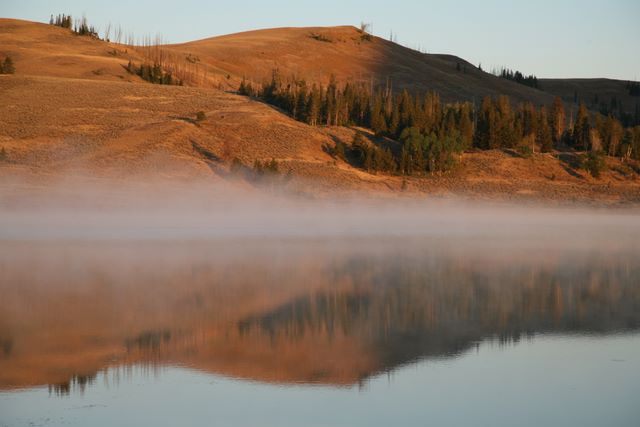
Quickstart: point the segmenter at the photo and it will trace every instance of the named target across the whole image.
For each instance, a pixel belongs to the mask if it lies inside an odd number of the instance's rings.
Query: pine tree
[[[307,105],[307,110],[306,117],[307,121],[310,125],[314,126],[318,124],[320,120],[320,116],[322,105],[322,89],[317,87],[314,83],[308,96]]]
[[[371,128],[378,136],[387,132],[387,126],[383,111],[383,102],[381,96],[377,95],[372,105],[371,112]]]
[[[551,109],[550,121],[553,141],[557,144],[560,142],[564,131],[565,121],[565,113],[564,106],[561,99],[559,97],[555,97]]]
[[[325,102],[324,113],[326,120],[326,124],[329,126],[333,125],[337,125],[337,84],[335,76],[331,74],[330,82],[327,88]]]
[[[499,96],[497,102],[497,111],[498,113],[496,126],[497,128],[497,134],[491,142],[491,148],[510,147],[510,148],[515,146],[517,141],[517,135],[515,134],[514,123],[515,123],[510,101],[507,96]]]
[[[584,103],[581,103],[577,115],[576,120],[573,131],[573,138],[574,148],[578,150],[588,150],[590,147],[590,132],[591,128],[589,116],[588,112]]]
[[[295,106],[294,113],[294,118],[300,121],[307,121],[307,103],[308,97],[306,85],[302,85],[298,90],[296,94]]]
[[[473,140],[473,124],[471,120],[471,109],[470,104],[466,103],[461,107],[460,113],[459,130],[463,145],[465,149],[471,147]]]
[[[553,146],[552,132],[547,115],[546,108],[542,106],[539,111],[538,118],[538,125],[536,137],[536,142],[540,147],[541,152],[548,152],[552,150]]]
[[[245,78],[243,76],[240,86],[238,90],[238,94],[245,96],[249,96],[251,94],[249,94]]]
[[[475,140],[475,145],[481,149],[489,149],[493,143],[495,131],[495,113],[493,107],[493,103],[490,97],[486,96],[482,101],[478,118]]]

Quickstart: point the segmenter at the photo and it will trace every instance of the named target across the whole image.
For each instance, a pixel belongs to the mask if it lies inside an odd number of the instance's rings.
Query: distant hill
[[[617,115],[621,113],[626,114],[640,122],[640,94],[633,96],[629,89],[629,81],[599,78],[592,79],[539,79],[541,89],[551,94],[561,97],[564,102],[571,106],[584,102],[590,110],[604,113],[611,112]]]
[[[259,82],[269,77],[274,69],[278,69],[283,76],[292,76],[327,83],[332,74],[340,81],[357,81],[382,85],[390,84],[395,90],[408,89],[421,92],[436,91],[447,101],[478,101],[486,95],[508,95],[515,101],[531,101],[537,104],[550,104],[553,98],[547,93],[496,77],[461,58],[451,55],[421,53],[375,36],[370,36],[351,26],[342,27],[284,28],[252,31],[201,40],[167,47],[174,51],[189,53],[213,68],[234,77],[244,77]]]

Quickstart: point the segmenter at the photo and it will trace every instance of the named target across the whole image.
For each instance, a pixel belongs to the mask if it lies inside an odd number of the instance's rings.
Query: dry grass
[[[160,177],[176,180],[202,179],[216,181],[230,179],[229,165],[235,157],[250,168],[254,161],[276,159],[291,191],[330,194],[354,192],[408,194],[461,194],[475,197],[568,200],[582,202],[623,203],[640,201],[638,174],[614,159],[601,179],[596,180],[572,166],[563,153],[539,154],[526,160],[513,153],[487,152],[465,154],[458,169],[448,174],[405,180],[396,176],[371,175],[330,157],[322,148],[339,140],[350,143],[354,129],[313,127],[295,121],[270,106],[215,89],[150,85],[123,69],[129,59],[143,60],[136,52],[113,56],[114,45],[90,38],[75,36],[68,31],[54,26],[2,19],[0,23],[0,51],[16,58],[17,75],[0,77],[0,89],[4,101],[0,108],[0,145],[7,151],[7,159],[0,164],[0,177],[5,177],[1,192],[20,193],[11,177],[45,188],[52,177],[74,174],[103,179],[139,180],[143,177]],[[391,62],[404,70],[450,77],[428,80],[451,88],[462,87],[446,79],[463,77],[446,72],[450,58],[420,55],[376,38],[369,42],[353,38],[359,34],[352,26],[327,29],[282,29],[244,33],[182,45],[164,46],[173,55],[179,52],[196,57],[209,68],[208,77],[214,86],[216,76],[236,75],[222,80],[232,88],[233,79],[250,69],[266,73],[276,65],[291,73],[308,73],[310,78],[325,79],[330,71],[344,78],[358,76],[363,78],[387,63],[390,54],[405,60]],[[474,71],[465,77],[481,84],[486,77]],[[331,42],[317,41],[309,33],[325,35]],[[196,121],[198,111],[205,112],[205,120]],[[487,76],[488,87],[496,81]],[[517,84],[517,90],[530,90]]]

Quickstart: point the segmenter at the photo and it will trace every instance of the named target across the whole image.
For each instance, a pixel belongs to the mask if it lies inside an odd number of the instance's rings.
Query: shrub
[[[0,150],[0,161],[4,161],[8,160],[8,155],[6,150],[3,146]]]
[[[196,121],[200,122],[205,120],[206,119],[206,115],[204,111],[198,111],[196,114]]]
[[[276,175],[279,171],[278,162],[273,158],[269,161],[262,162],[262,161],[255,159],[253,167],[254,173],[257,179],[258,178],[272,175]]]
[[[244,165],[238,157],[234,157],[231,162],[230,168],[231,172],[236,173],[240,172],[244,169]]]
[[[532,135],[531,135],[522,139],[518,145],[516,146],[516,150],[522,157],[527,158],[531,158],[534,152],[533,145],[535,140]]]
[[[331,39],[326,36],[322,34],[316,33],[311,33],[309,36],[309,37],[318,41],[331,43],[332,41]]]
[[[183,81],[177,78],[174,78],[171,72],[163,69],[160,64],[156,63],[152,65],[147,63],[140,65],[140,67],[136,67],[132,61],[129,62],[126,68],[129,73],[137,75],[144,80],[154,84],[169,85],[176,85],[183,86]]]
[[[583,156],[582,162],[582,166],[595,178],[599,178],[601,174],[606,168],[605,157],[601,151],[592,150]]]
[[[15,68],[13,62],[13,60],[8,56],[7,56],[4,61],[0,63],[0,74],[14,74],[15,72]]]

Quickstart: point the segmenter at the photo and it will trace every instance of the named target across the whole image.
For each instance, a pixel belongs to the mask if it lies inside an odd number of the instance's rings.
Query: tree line
[[[630,96],[639,97],[640,97],[640,83],[638,82],[633,82],[629,81],[626,85],[626,89],[627,89]]]
[[[499,72],[494,72],[493,74],[505,79],[534,88],[539,89],[539,85],[537,77],[534,74],[526,76],[518,70],[514,71],[506,68],[502,68]]]
[[[70,29],[74,33],[78,35],[99,38],[98,31],[93,25],[89,25],[86,17],[84,16],[79,19],[73,20],[71,15],[61,14],[56,15],[58,16],[51,15],[49,23],[51,25],[58,26],[64,28]]]
[[[556,97],[552,105],[535,107],[530,101],[514,106],[507,96],[485,97],[478,107],[470,102],[443,103],[437,93],[413,94],[406,90],[395,95],[389,86],[373,88],[363,83],[349,83],[339,86],[332,76],[328,85],[314,84],[309,85],[303,80],[293,78],[286,80],[275,70],[270,79],[257,86],[243,78],[239,88],[240,94],[260,99],[283,110],[295,119],[313,125],[342,126],[356,126],[371,129],[377,136],[393,139],[401,144],[382,148],[357,136],[350,144],[338,143],[328,150],[331,154],[365,170],[410,175],[449,170],[456,164],[457,154],[469,149],[514,149],[526,156],[537,150],[546,153],[559,146],[571,147],[578,151],[591,151],[624,158],[640,159],[640,127],[624,129],[620,121],[611,116],[592,115],[582,103],[575,117],[572,110],[568,115],[562,100]]]

